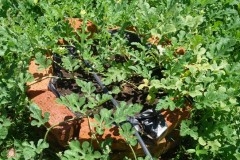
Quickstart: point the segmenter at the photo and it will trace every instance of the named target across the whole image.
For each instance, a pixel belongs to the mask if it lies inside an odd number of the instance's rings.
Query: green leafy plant
[[[68,57],[63,57],[62,59],[63,63],[63,67],[71,72],[75,71],[76,70],[80,67],[79,64],[78,60],[77,60],[72,57],[70,57],[66,56]]]
[[[50,114],[47,112],[45,112],[43,118],[42,116],[42,112],[37,105],[33,104],[31,105],[30,105],[29,109],[32,113],[29,115],[34,119],[31,121],[31,125],[33,126],[37,126],[39,127],[47,122],[48,122]]]
[[[69,145],[70,149],[71,150],[68,150],[64,151],[63,155],[60,156],[63,158],[60,158],[64,160],[73,159],[85,159],[87,158],[91,160],[100,159],[102,156],[100,152],[96,151],[95,152],[89,143],[89,142],[84,141],[81,145],[79,141],[71,141]]]
[[[126,104],[128,103],[121,101],[123,102],[120,102],[115,111],[113,114],[114,118],[114,120],[116,123],[120,123],[127,120],[130,117],[135,115],[141,111],[143,107],[142,105],[136,104]]]
[[[135,131],[130,123],[124,123],[121,127],[120,131],[119,131],[120,133],[126,140],[130,145],[135,146],[137,144],[137,140],[135,136],[134,137],[134,133]]]
[[[113,124],[114,120],[113,122],[111,115],[112,117],[112,111],[110,110],[108,110],[104,108],[102,109],[101,109],[100,113],[95,115],[94,116],[94,117],[97,122],[94,126],[98,126],[96,128],[96,132],[101,135],[103,134],[106,128],[110,128]]]
[[[35,55],[36,59],[36,63],[39,64],[39,69],[45,69],[49,67],[50,67],[50,66],[52,62],[50,59],[46,58],[47,57],[40,52],[39,52]]]
[[[0,143],[4,143],[3,142],[2,140],[3,140],[7,137],[9,128],[11,125],[11,121],[5,118],[6,119],[1,118],[0,120],[1,124],[0,126],[2,133],[1,131],[0,140],[1,140]]]
[[[191,100],[190,118],[182,122],[180,128],[180,134],[188,144],[182,142],[181,151],[178,155],[188,155],[193,159],[239,159],[240,155],[239,104],[239,81],[240,57],[239,53],[240,33],[239,27],[240,17],[239,1],[235,0],[220,1],[210,0],[185,1],[167,0],[160,1],[154,0],[141,0],[123,1],[119,0],[93,1],[89,0],[85,1],[78,0],[74,1],[49,1],[43,0],[13,1],[0,0],[0,85],[1,89],[0,100],[0,137],[1,159],[7,159],[8,150],[14,148],[16,155],[11,159],[28,159],[49,158],[47,154],[43,154],[49,147],[44,137],[31,137],[36,134],[33,128],[42,126],[48,121],[49,113],[44,113],[29,101],[26,94],[27,87],[26,83],[33,79],[27,70],[31,59],[34,58],[40,69],[45,69],[52,64],[51,52],[55,52],[64,57],[62,67],[71,73],[80,68],[87,73],[91,73],[91,69],[84,67],[83,60],[87,60],[101,77],[107,87],[119,84],[119,88],[127,82],[137,89],[147,93],[147,101],[151,103],[155,101],[160,92],[165,94],[156,103],[156,110],[167,109],[172,110],[183,107],[187,100]],[[96,88],[92,83],[78,78],[73,75],[70,79],[75,80],[84,96],[80,97],[76,94],[72,94],[59,98],[58,102],[67,106],[74,112],[79,112],[86,117],[90,116],[89,111],[99,109],[93,117],[96,119],[97,123],[93,125],[97,130],[97,134],[102,134],[105,128],[111,127],[114,122],[119,124],[140,111],[142,106],[135,104],[127,104],[120,102],[119,108],[113,110],[102,107],[104,103],[109,101],[120,89],[112,90],[111,95],[103,94],[95,94]],[[110,149],[102,146],[104,155],[99,155],[99,151],[94,151],[91,144],[85,142],[81,144],[76,141],[72,141],[63,156],[66,159],[79,156],[86,160],[87,157],[107,159]],[[138,50],[131,49],[127,44],[123,31],[132,30],[138,35],[143,43],[132,43]],[[75,45],[79,59],[66,55],[67,51],[57,44],[60,38],[64,39],[69,45]],[[66,20],[73,17],[82,18],[82,27],[75,33]],[[127,123],[120,128],[121,133],[131,145],[136,144],[127,138],[132,134],[131,126]],[[97,26],[95,33],[87,32],[89,20]],[[132,84],[131,79],[135,76],[144,79],[142,84]],[[118,28],[119,32],[113,37],[108,31],[113,28]],[[149,38],[154,38],[157,46],[149,45]],[[47,135],[51,129],[51,128],[47,128]]]

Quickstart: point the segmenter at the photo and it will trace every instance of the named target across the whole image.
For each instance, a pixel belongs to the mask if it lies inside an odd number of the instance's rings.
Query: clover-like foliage
[[[69,144],[69,150],[64,151],[64,153],[59,157],[63,160],[76,159],[83,160],[87,159],[92,160],[101,159],[102,156],[100,152],[98,151],[94,151],[89,142],[84,141],[81,145],[79,141],[75,140],[76,141],[71,141]]]

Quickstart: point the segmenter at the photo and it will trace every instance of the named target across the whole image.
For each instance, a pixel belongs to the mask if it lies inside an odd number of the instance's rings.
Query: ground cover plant
[[[189,119],[182,122],[179,129],[183,140],[174,159],[240,159],[240,110],[239,105],[240,95],[240,62],[240,17],[240,2],[236,0],[199,0],[195,1],[187,0],[146,0],[108,0],[104,1],[80,0],[61,1],[57,0],[28,0],[24,1],[10,0],[0,0],[0,71],[0,84],[1,88],[0,101],[0,159],[6,159],[10,152],[14,152],[14,159],[108,159],[111,149],[107,143],[102,144],[102,150],[96,152],[88,142],[71,141],[67,150],[58,153],[51,149],[43,134],[38,134],[48,119],[48,112],[42,118],[42,113],[36,105],[30,103],[26,94],[27,82],[33,81],[33,77],[28,73],[28,64],[33,57],[43,70],[52,64],[52,59],[45,56],[54,53],[64,56],[62,66],[71,73],[80,68],[87,73],[92,73],[84,64],[84,60],[88,61],[107,86],[117,83],[119,88],[112,90],[115,94],[121,91],[121,86],[128,84],[137,90],[146,92],[145,100],[149,103],[155,103],[156,110],[167,109],[173,110],[178,107],[182,107],[186,99],[190,100],[192,104],[191,115]],[[82,106],[71,110],[82,112],[83,115],[87,115],[87,109],[97,107],[110,98],[109,97],[95,94],[96,89],[91,82],[77,79],[77,84],[86,97],[79,100],[76,95],[71,94],[71,100],[66,102],[74,104],[68,106]],[[113,113],[105,109],[100,110],[94,117],[102,123],[95,124],[109,126],[114,122],[119,123],[125,120],[127,116],[133,115],[143,107],[135,103],[128,106],[121,101],[119,110]],[[127,43],[124,32],[127,28],[138,35],[142,42],[132,44],[136,49],[132,49]],[[66,48],[58,43],[58,39],[64,39],[68,45],[74,45],[80,58],[74,59],[66,54]],[[127,123],[120,130],[121,135],[125,137],[130,146],[136,144],[136,139],[128,139],[132,134],[131,126]],[[81,18],[83,26],[74,33],[67,20],[69,18]],[[87,25],[90,21],[97,26],[95,33],[86,32]],[[119,31],[113,38],[108,30],[118,27]],[[136,76],[141,78],[141,83],[134,83],[131,78]],[[119,116],[122,110],[127,110],[129,114]],[[59,98],[59,103],[66,103],[65,98]],[[164,93],[159,100],[158,93]],[[98,130],[98,134],[102,133],[102,128]],[[51,129],[47,127],[47,133]]]

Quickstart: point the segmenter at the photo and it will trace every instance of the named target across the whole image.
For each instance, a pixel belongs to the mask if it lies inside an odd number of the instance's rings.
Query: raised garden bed
[[[96,123],[94,118],[100,111],[103,108],[110,110],[118,106],[119,101],[123,101],[128,104],[137,103],[143,106],[140,113],[134,117],[134,122],[138,122],[137,134],[141,135],[139,138],[144,142],[143,144],[139,143],[133,147],[135,153],[139,156],[144,156],[144,151],[149,150],[152,155],[156,157],[166,152],[169,148],[173,148],[178,142],[179,137],[176,128],[182,119],[187,118],[189,113],[189,104],[187,101],[184,108],[172,111],[168,110],[163,110],[156,112],[154,108],[157,102],[165,93],[157,93],[154,101],[150,102],[146,100],[148,95],[144,88],[140,89],[136,86],[140,86],[144,82],[144,78],[140,76],[131,76],[128,81],[116,82],[105,86],[101,80],[103,77],[95,72],[91,65],[91,63],[82,59],[83,65],[77,68],[74,72],[70,72],[62,66],[63,61],[62,57],[69,56],[73,59],[81,59],[78,54],[75,46],[62,44],[67,42],[61,39],[59,42],[68,51],[67,55],[61,55],[53,53],[53,66],[43,72],[37,71],[37,66],[33,60],[31,63],[29,69],[36,79],[40,79],[47,76],[50,78],[31,85],[28,91],[29,98],[40,107],[43,112],[50,112],[50,118],[46,126],[51,127],[56,125],[51,131],[55,137],[55,140],[62,146],[66,146],[70,140],[75,138],[82,142],[87,141],[92,143],[95,149],[99,149],[99,143],[109,138],[113,140],[111,147],[113,159],[120,159],[127,155],[131,157],[132,153],[124,138],[120,136],[118,127],[113,124],[112,128],[104,130],[103,134],[92,134],[99,128],[93,128],[91,124]],[[76,79],[84,80],[85,85],[90,85],[90,89],[93,89],[92,94],[109,95],[108,89],[111,92],[116,86],[121,89],[116,93],[111,93],[112,98],[109,99],[93,109],[89,106],[87,111],[83,114],[74,110],[71,105],[62,101],[61,98],[73,94],[80,96],[79,98],[85,96],[84,92],[79,85]],[[139,49],[135,46],[131,46],[132,42],[140,43],[140,39],[135,33],[128,31],[124,31],[124,35],[127,40],[127,45],[129,45],[131,49]],[[121,63],[126,61],[123,56],[115,56],[110,57],[110,61],[114,61]],[[118,29],[109,30],[112,36],[118,33]],[[157,71],[154,76],[161,78],[160,72]],[[61,103],[66,105],[61,105],[55,102],[57,98]],[[75,119],[65,123],[61,123],[69,119]],[[88,103],[92,99],[87,99],[84,103]],[[107,70],[109,64],[105,64],[105,69]],[[83,68],[88,68],[89,73]],[[80,27],[75,25],[74,25],[76,29]],[[81,106],[77,109],[81,110]],[[147,148],[144,150],[145,144]]]
[[[75,117],[74,113],[69,110],[67,106],[61,105],[56,102],[56,97],[54,93],[48,90],[48,85],[50,78],[34,84],[29,87],[28,94],[29,98],[40,107],[43,113],[48,112],[50,113],[50,118],[46,126],[50,127],[71,118]],[[186,104],[186,107],[182,109],[177,109],[173,111],[167,110],[162,110],[160,113],[164,118],[168,127],[164,135],[164,138],[149,144],[148,146],[152,154],[158,156],[168,151],[171,148],[175,147],[179,142],[179,137],[178,130],[173,130],[180,124],[181,120],[186,119],[189,115],[189,109],[190,105]],[[76,138],[80,141],[92,141],[91,132],[87,118],[84,118],[78,121],[72,121],[68,123],[64,123],[52,129],[51,133],[55,136],[54,138],[60,146],[67,146],[68,142],[72,139]],[[117,126],[109,130],[105,130],[104,135],[97,137],[101,140],[104,140],[109,137],[113,138],[113,143],[111,147],[116,157],[123,156],[127,154],[131,154],[129,147],[124,143],[124,139],[119,135]],[[45,73],[45,71],[38,71],[38,67],[33,60],[29,66],[29,70],[33,75],[36,79],[41,78],[45,76],[52,76],[52,68],[48,68],[48,74]],[[143,153],[140,145],[133,147],[139,155],[143,155]],[[90,121],[94,121],[92,118]]]

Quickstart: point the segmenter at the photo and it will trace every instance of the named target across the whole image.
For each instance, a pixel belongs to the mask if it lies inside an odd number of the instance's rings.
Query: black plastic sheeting
[[[136,129],[140,132],[145,135],[151,139],[157,139],[162,136],[162,134],[166,131],[167,127],[164,117],[158,112],[157,112],[153,109],[148,109],[144,111],[133,117],[135,119],[131,119],[131,123],[138,126]]]

